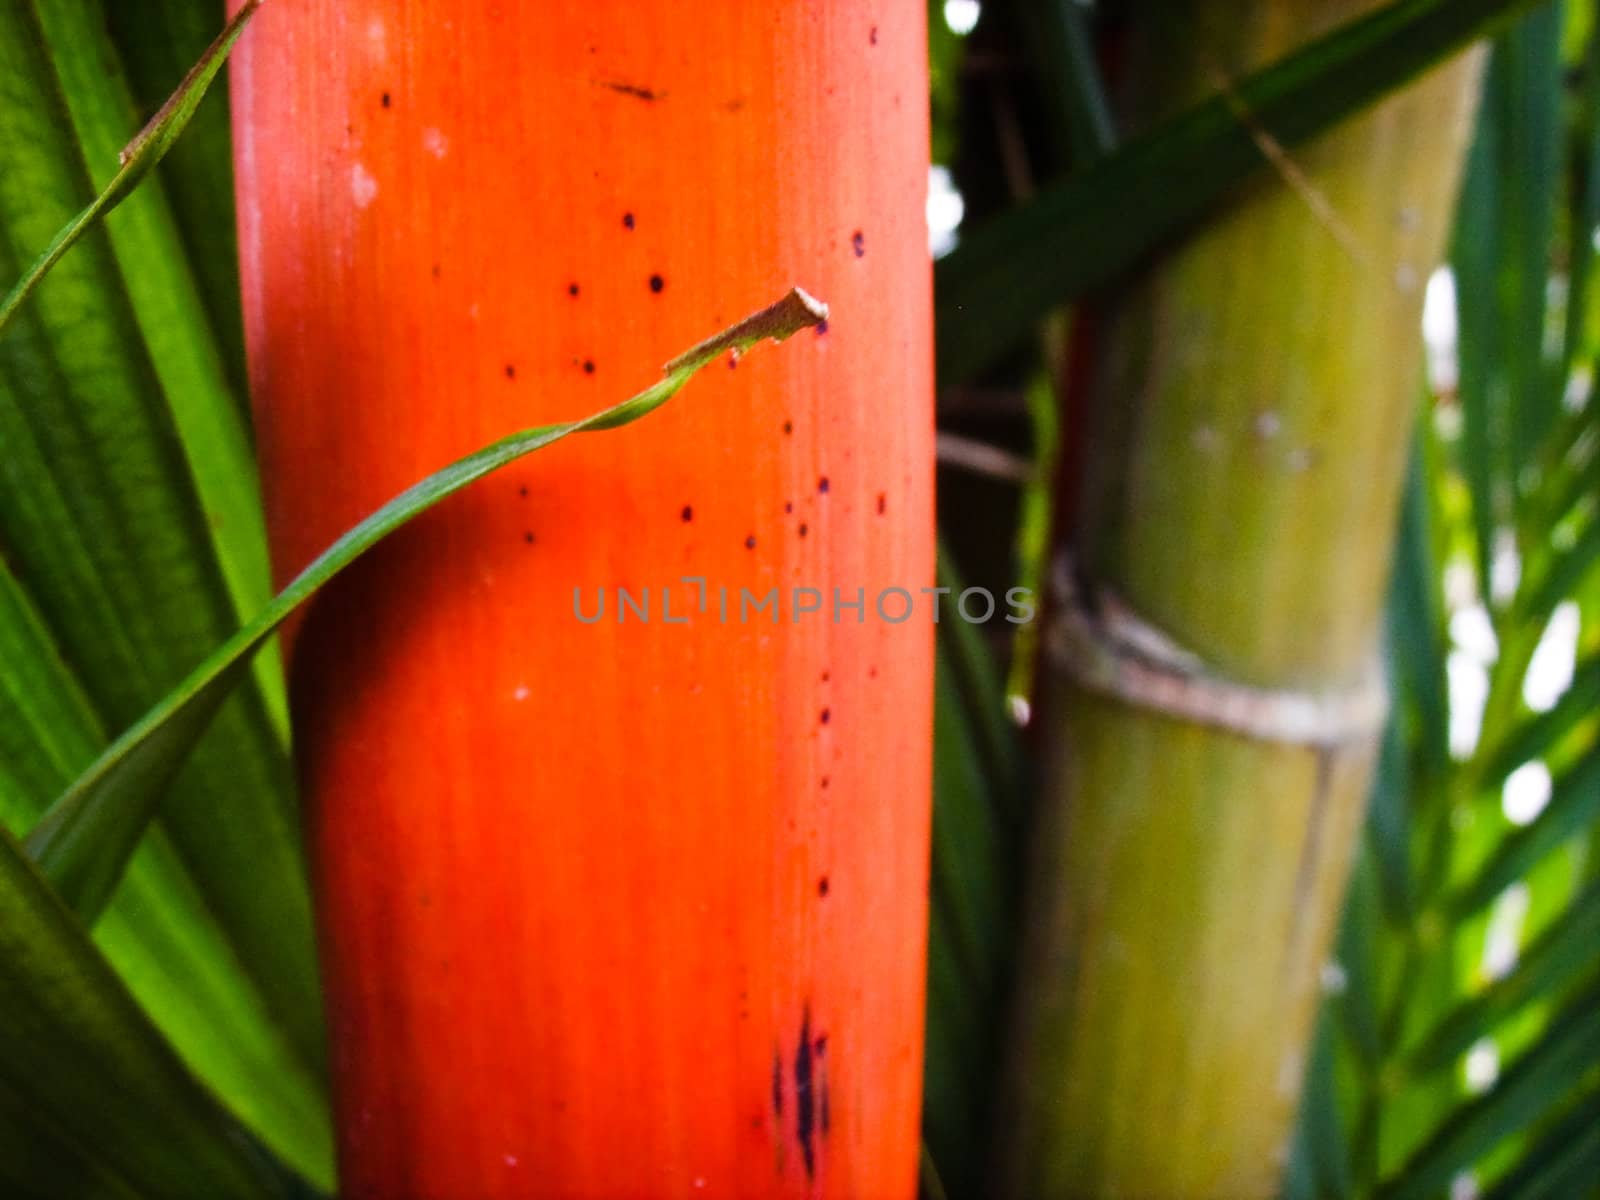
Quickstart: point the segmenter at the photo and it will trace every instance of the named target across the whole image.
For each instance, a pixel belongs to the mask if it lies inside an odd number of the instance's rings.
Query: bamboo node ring
[[[1348,684],[1320,690],[1264,688],[1228,679],[1166,633],[1142,618],[1109,588],[1090,579],[1065,552],[1056,559],[1051,580],[1055,609],[1046,632],[1045,645],[1051,662],[1084,690],[1173,719],[1218,728],[1254,740],[1328,750],[1371,739],[1380,731],[1387,715],[1389,700],[1381,660],[1375,652],[1358,677]]]

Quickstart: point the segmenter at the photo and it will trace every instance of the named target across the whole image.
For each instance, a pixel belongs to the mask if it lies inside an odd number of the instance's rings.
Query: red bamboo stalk
[[[399,536],[316,603],[292,645],[292,687],[330,1012],[343,1189],[352,1196],[695,1195],[912,1196],[917,1142],[931,718],[930,598],[902,625],[873,611],[879,590],[933,582],[930,276],[923,219],[927,153],[924,10],[915,2],[459,4],[443,0],[275,0],[262,10],[233,67],[243,282],[255,410],[276,568],[287,577],[353,521],[426,472],[509,430],[586,413],[646,385],[675,352],[798,283],[832,304],[832,327],[703,375],[684,396],[636,427],[567,442],[474,487]],[[651,621],[616,619],[616,586],[651,591]],[[738,613],[739,588],[781,591],[782,617]],[[792,616],[795,587],[819,589],[823,612]],[[605,588],[606,618],[588,625],[574,617],[574,588],[588,616]],[[867,607],[832,612],[833,587]]]

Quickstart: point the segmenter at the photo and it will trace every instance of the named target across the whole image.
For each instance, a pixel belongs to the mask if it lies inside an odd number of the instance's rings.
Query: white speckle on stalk
[[[366,36],[370,50],[376,57],[384,57],[387,53],[387,32],[386,25],[380,17],[373,17],[367,25]]]
[[[504,1164],[509,1167],[516,1167],[519,1161],[516,1155],[507,1153],[502,1156]]]
[[[1269,440],[1275,437],[1282,431],[1282,420],[1279,414],[1268,409],[1259,414],[1255,421],[1255,430],[1258,436],[1264,440]]]
[[[1396,267],[1394,281],[1398,290],[1406,295],[1415,291],[1419,284],[1419,276],[1417,270],[1411,263],[1402,261]]]
[[[441,130],[433,127],[428,127],[422,131],[422,143],[425,150],[437,159],[442,159],[447,155],[449,147],[448,139]]]
[[[358,209],[367,209],[375,199],[379,191],[377,181],[362,163],[358,162],[351,167],[351,191],[352,199]]]
[[[1222,449],[1222,438],[1216,429],[1208,425],[1202,425],[1195,429],[1192,436],[1192,441],[1195,449],[1208,456],[1214,456]]]
[[[526,700],[530,694],[530,689],[525,685],[520,685],[513,691],[513,699],[519,702]]]

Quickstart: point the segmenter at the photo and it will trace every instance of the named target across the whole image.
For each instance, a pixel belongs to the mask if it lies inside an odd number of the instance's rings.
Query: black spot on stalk
[[[785,502],[784,510],[786,514],[792,514],[793,510],[793,505],[792,501]]]
[[[681,520],[686,523],[693,521],[693,510],[691,505],[684,505],[681,511]]]
[[[392,106],[392,98],[390,93],[386,91],[381,94],[381,103],[383,108],[388,109]]]
[[[578,283],[574,282],[568,285],[567,292],[570,297],[577,297],[580,292],[580,287]]]
[[[632,231],[635,227],[635,218],[633,212],[626,212],[623,216],[622,221],[624,228]]]
[[[521,498],[526,498],[530,494],[526,485],[519,486],[518,493]]]
[[[650,88],[619,81],[605,81],[602,85],[618,93],[649,102],[653,102],[664,97],[665,93]]]
[[[828,321],[825,319],[817,323],[814,330],[816,337],[824,337],[828,332]]]
[[[783,423],[782,432],[786,435],[790,435],[793,431],[793,421],[787,420]]]
[[[514,380],[516,373],[514,364],[507,363],[504,368],[504,372],[507,379]]]
[[[753,550],[756,546],[756,539],[754,535],[749,535],[745,540],[744,544],[746,549]]]
[[[825,725],[829,723],[831,719],[831,709],[824,707],[820,712],[820,723]]]
[[[824,790],[828,789],[830,785],[830,777],[826,776],[822,776],[820,782],[820,787]]]
[[[860,258],[864,257],[865,253],[865,241],[863,231],[857,230],[852,235],[851,241],[852,247],[855,257]]]
[[[826,494],[830,491],[830,481],[828,477],[824,476],[819,478],[817,489],[819,493]]]
[[[879,31],[876,25],[871,27],[869,34],[869,40],[870,44],[876,46],[879,40]]]
[[[817,891],[820,898],[827,898],[831,887],[829,878],[826,874],[819,878],[817,885]],[[818,1054],[822,1053],[826,1044],[826,1037],[818,1038]]]
[[[877,497],[877,512],[881,515],[885,513],[886,509],[886,493],[879,493]]]
[[[781,1056],[775,1052],[773,1060],[771,1084],[771,1096],[774,1115],[781,1121],[783,1113],[783,1077]]]
[[[665,281],[663,277],[659,274],[652,274],[648,280],[650,289],[653,293],[659,293],[664,289]]]
[[[794,1064],[795,1091],[797,1110],[797,1132],[808,1177],[815,1178],[815,1158],[814,1135],[816,1119],[815,1100],[813,1093],[813,1063],[809,1011],[808,1006],[804,1012]]]
[[[528,531],[523,534],[523,539],[526,544],[531,545],[535,544],[536,539],[534,533]]]
[[[585,374],[594,374],[596,369],[596,365],[593,360],[585,359],[581,365]]]
[[[807,536],[809,531],[809,528],[807,523],[802,522],[798,529],[798,535],[803,538]]]

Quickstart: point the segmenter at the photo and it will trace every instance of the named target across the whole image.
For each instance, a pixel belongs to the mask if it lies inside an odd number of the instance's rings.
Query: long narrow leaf
[[[1576,1104],[1524,1153],[1516,1167],[1502,1176],[1484,1196],[1484,1200],[1565,1200],[1593,1193],[1595,1179],[1600,1176],[1600,1094],[1593,1094]]]
[[[1380,1194],[1381,1200],[1423,1200],[1441,1193],[1457,1173],[1474,1165],[1498,1146],[1504,1137],[1526,1128],[1545,1115],[1578,1077],[1600,1061],[1600,992],[1591,989],[1554,1019],[1549,1033],[1504,1073],[1490,1092],[1461,1108],[1433,1134]]]
[[[1516,476],[1542,438],[1561,396],[1543,363],[1545,300],[1559,159],[1561,78],[1556,63],[1561,27],[1561,6],[1544,0],[1497,43],[1486,75],[1483,106],[1463,185],[1453,257],[1457,296],[1464,467],[1470,485],[1480,591],[1488,598],[1496,532],[1513,524]]]
[[[230,108],[226,86],[210,87],[183,133],[157,168],[162,191],[166,194],[231,382],[241,416],[248,412],[234,189]],[[167,101],[174,87],[206,53],[217,32],[221,6],[198,0],[100,0],[99,8],[123,66],[131,98],[139,114],[152,115]]]
[[[1122,148],[1094,169],[1054,187],[969,235],[936,268],[938,366],[944,384],[964,380],[1017,343],[1045,313],[1116,277],[1208,211],[1225,192],[1263,163],[1255,132],[1237,116],[1240,103],[1280,143],[1290,146],[1318,133],[1373,102],[1513,16],[1528,0],[1400,0],[1344,27],[1239,84],[1233,97],[1215,97]]]
[[[122,202],[167,152],[181,134],[225,62],[230,51],[263,0],[247,0],[179,88],[145,128],[122,151],[120,169],[105,188],[74,220],[64,227],[0,303],[0,333],[4,332],[22,305],[59,260],[95,223]]]
[[[252,1197],[284,1194],[283,1182],[237,1126],[189,1076],[88,939],[81,924],[57,898],[9,834],[0,834],[0,963],[0,1013],[0,1089],[15,1099],[17,1109],[50,1131],[58,1156],[64,1157],[63,1146],[73,1147],[96,1191],[156,1197]]]
[[[1544,712],[1531,715],[1514,728],[1488,755],[1479,775],[1480,783],[1486,787],[1497,787],[1517,767],[1546,753],[1578,725],[1600,711],[1600,653],[1595,653],[1575,668],[1571,684],[1556,705]]]
[[[205,517],[204,529],[233,608],[233,625],[259,610],[273,594],[257,474],[244,408],[195,278],[196,264],[186,257],[180,225],[152,168],[183,130],[251,9],[246,10],[205,53],[146,133],[126,165],[108,176],[138,116],[102,15],[82,0],[37,0],[33,6],[41,42],[59,87],[66,124],[54,131],[62,149],[80,156],[91,187],[103,185],[102,198],[122,195],[99,209],[117,274],[107,281],[125,291],[138,334],[180,443],[187,470]],[[257,659],[257,683],[278,737],[287,742],[287,704],[277,656],[272,652]],[[74,193],[61,198],[68,208],[82,199]],[[221,179],[228,179],[230,164],[224,159]],[[67,228],[78,227],[85,217],[82,213]]]
[[[1457,918],[1467,916],[1486,905],[1554,849],[1589,826],[1600,812],[1600,746],[1594,746],[1553,784],[1551,798],[1535,822],[1506,836],[1493,856],[1484,865],[1476,876],[1453,896],[1446,907]]]
[[[1600,884],[1593,885],[1531,946],[1523,952],[1514,971],[1464,1001],[1406,1057],[1406,1072],[1414,1076],[1453,1067],[1474,1042],[1492,1033],[1498,1023],[1531,1002],[1554,994],[1595,967],[1595,948],[1600,945]]]
[[[157,826],[142,841],[111,904],[92,934],[119,976],[188,1067],[277,1154],[314,1184],[332,1187],[332,1140],[322,1079],[296,1053],[247,975],[241,970],[227,940],[178,858],[164,829]],[[0,558],[0,825],[19,835],[31,826],[52,800],[103,751],[108,741],[98,717],[30,599]]]
[[[347,532],[287,586],[259,616],[243,627],[126,733],[54,804],[27,839],[28,850],[78,912],[90,917],[101,909],[156,809],[162,791],[248,664],[251,655],[300,604],[376,543],[451,494],[504,465],[576,432],[613,429],[642,417],[670,399],[705,364],[725,352],[741,352],[768,338],[779,340],[827,318],[825,308],[797,288],[781,300],[711,338],[667,364],[662,380],[630,399],[580,421],[546,426],[512,435],[449,466],[408,489]]]
[[[248,483],[254,471],[236,405],[213,367],[204,369],[206,334],[179,264],[166,261],[171,223],[156,193],[144,188],[58,262],[0,338],[0,538],[9,567],[32,598],[105,730],[130,724],[270,597],[259,506]],[[244,688],[224,707],[163,806],[163,827],[232,948],[312,1073],[320,1072],[324,1050],[309,897],[282,724],[271,719],[270,688]],[[16,255],[47,243],[94,191],[91,159],[115,158],[113,128],[132,129],[137,116],[83,61],[94,59],[108,78],[117,70],[103,36],[77,44],[86,5],[43,0],[0,7],[0,279],[23,273]],[[238,586],[249,573],[229,572],[227,545],[257,561],[256,585]],[[229,437],[204,436],[183,412],[232,425]],[[231,502],[206,486],[199,463],[230,490]],[[228,796],[228,821],[214,820],[218,795]]]

